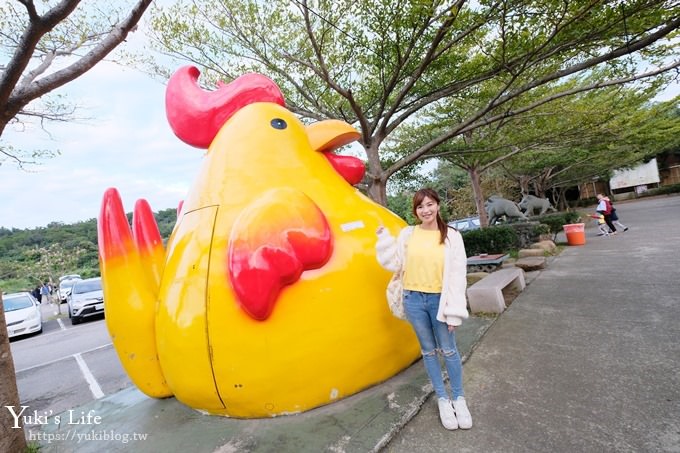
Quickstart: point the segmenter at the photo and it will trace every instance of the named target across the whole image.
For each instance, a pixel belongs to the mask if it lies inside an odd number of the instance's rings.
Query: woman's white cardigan
[[[463,319],[467,319],[469,315],[467,310],[466,291],[467,281],[466,277],[467,269],[467,259],[461,234],[453,228],[448,228],[447,240],[445,242],[445,255],[441,296],[437,315],[437,319],[449,325],[457,326],[461,324]],[[413,231],[414,227],[410,226],[402,229],[396,240],[385,228],[378,236],[378,240],[376,244],[377,258],[382,267],[389,271],[394,272],[405,268],[406,246],[408,240]]]

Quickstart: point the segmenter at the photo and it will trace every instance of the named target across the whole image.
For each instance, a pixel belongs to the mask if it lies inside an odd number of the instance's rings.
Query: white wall
[[[614,174],[610,180],[610,188],[613,190],[648,184],[659,183],[660,179],[656,157],[648,162],[631,169],[621,170],[615,170]]]

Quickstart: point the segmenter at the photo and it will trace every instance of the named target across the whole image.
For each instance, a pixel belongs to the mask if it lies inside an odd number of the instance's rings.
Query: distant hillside
[[[45,227],[30,229],[8,229],[0,226],[0,289],[7,293],[31,289],[43,281],[58,281],[59,276],[74,273],[79,274],[84,278],[99,276],[96,218],[87,221],[70,224],[54,222]],[[176,222],[176,209],[167,209],[154,214],[164,241],[168,239]],[[128,221],[131,221],[132,214],[128,212]]]

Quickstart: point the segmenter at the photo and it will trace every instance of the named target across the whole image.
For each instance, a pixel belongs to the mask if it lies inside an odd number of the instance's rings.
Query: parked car
[[[479,216],[469,217],[452,221],[447,224],[451,226],[461,232],[471,230],[479,229],[481,226]]]
[[[9,338],[32,333],[38,333],[42,332],[42,318],[40,304],[29,292],[21,292],[19,293],[3,294],[3,302],[7,328]]]
[[[79,324],[83,319],[104,313],[104,303],[103,294],[100,277],[81,280],[77,280],[74,284],[68,298],[68,307],[69,317],[73,325]]]
[[[67,274],[69,275],[65,275],[58,278],[60,282],[64,280],[73,279],[82,279],[82,277],[80,275],[76,274]]]
[[[82,279],[78,276],[71,275],[69,276],[61,277],[58,290],[60,299],[61,299],[61,303],[67,303],[68,296],[71,292],[73,285],[78,281]]]

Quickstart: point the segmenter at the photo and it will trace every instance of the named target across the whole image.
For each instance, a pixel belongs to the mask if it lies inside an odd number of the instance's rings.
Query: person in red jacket
[[[623,230],[624,232],[628,230],[628,227],[621,223],[617,214],[616,209],[613,205],[610,200],[607,196],[604,196],[603,199],[610,209],[610,217],[613,224]]]
[[[611,217],[612,207],[611,203],[608,198],[603,194],[597,194],[597,198],[599,202],[596,211],[604,216],[605,221],[607,225],[613,234],[617,234],[617,230],[612,221]]]

